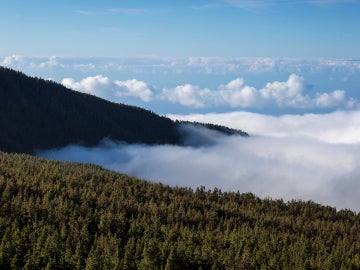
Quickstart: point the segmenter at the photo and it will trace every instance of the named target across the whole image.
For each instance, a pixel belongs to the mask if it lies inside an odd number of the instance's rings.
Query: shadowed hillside
[[[36,150],[62,147],[71,144],[81,144],[87,146],[95,145],[104,138],[131,143],[158,144],[179,144],[183,141],[178,131],[181,122],[175,122],[165,117],[161,117],[150,111],[137,107],[121,104],[113,103],[91,95],[74,91],[54,82],[37,78],[33,78],[7,68],[0,67],[0,124],[1,128],[0,139],[0,150],[11,152],[19,152],[32,153]],[[214,129],[229,135],[228,129],[220,126],[210,125],[202,125],[210,129]]]
[[[112,103],[96,97],[70,90],[59,84],[41,79],[29,77],[19,72],[4,68],[0,68],[0,124],[2,128],[0,135],[0,149],[5,151],[24,152],[30,153],[37,149],[45,149],[64,146],[71,143],[77,143],[85,145],[94,145],[104,138],[133,143],[140,143],[153,144],[168,143],[175,144],[180,142],[176,128],[176,124],[170,120],[143,109],[126,105]]]

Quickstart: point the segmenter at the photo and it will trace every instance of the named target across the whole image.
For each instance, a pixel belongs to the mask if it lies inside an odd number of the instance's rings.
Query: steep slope
[[[337,211],[333,208],[319,205],[312,202],[293,201],[288,203],[278,200],[260,199],[250,193],[223,193],[218,190],[208,191],[201,187],[195,191],[179,187],[173,188],[140,180],[121,174],[105,170],[96,165],[52,161],[26,155],[0,153],[0,269],[7,269],[248,269],[360,269],[360,215],[347,210]]]
[[[86,145],[95,144],[104,138],[108,138],[131,143],[144,143],[148,144],[163,143],[179,143],[179,135],[176,129],[176,124],[169,119],[157,115],[149,111],[136,107],[112,103],[96,97],[70,90],[54,82],[29,77],[19,72],[4,68],[0,68],[0,124],[1,128],[0,139],[0,149],[5,151],[24,152],[30,153],[36,149],[60,147],[72,143],[80,143]]]

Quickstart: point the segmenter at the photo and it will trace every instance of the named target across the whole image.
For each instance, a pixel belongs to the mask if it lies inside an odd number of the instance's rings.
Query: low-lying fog
[[[360,126],[360,112],[338,112],[320,115],[291,115],[275,117],[251,113],[237,112],[226,114],[193,115],[183,116],[169,116],[175,119],[210,122],[241,129],[250,133],[250,137],[224,136],[216,132],[188,126],[183,128],[187,141],[186,146],[161,145],[157,146],[137,145],[130,145],[118,142],[104,141],[99,146],[88,148],[75,145],[71,145],[61,149],[39,152],[38,156],[61,160],[95,163],[107,168],[141,178],[172,185],[186,186],[194,188],[202,185],[208,188],[217,187],[225,191],[251,192],[261,197],[309,200],[341,208],[349,208],[356,211],[360,210],[359,182],[360,170]]]

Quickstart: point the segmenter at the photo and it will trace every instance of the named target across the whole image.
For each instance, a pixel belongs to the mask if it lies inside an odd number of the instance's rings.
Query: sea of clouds
[[[360,200],[358,193],[360,186],[360,143],[360,112],[356,111],[345,112],[340,111],[329,114],[286,115],[277,117],[245,112],[236,112],[221,114],[191,115],[168,115],[174,119],[209,122],[242,129],[250,133],[251,137],[229,136],[221,136],[217,133],[200,131],[204,137],[208,137],[210,143],[190,143],[184,146],[161,145],[157,146],[137,145],[130,145],[118,142],[104,141],[99,146],[88,148],[75,145],[39,153],[42,157],[65,160],[95,163],[107,168],[138,177],[175,186],[176,185],[195,188],[202,185],[208,188],[218,187],[224,191],[252,192],[261,197],[310,200],[340,208],[349,208],[359,212]],[[192,132],[199,132],[195,130],[187,130],[187,136],[191,137]]]

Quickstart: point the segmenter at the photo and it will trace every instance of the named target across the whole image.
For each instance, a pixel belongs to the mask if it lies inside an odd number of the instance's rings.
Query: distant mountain
[[[95,145],[104,138],[131,143],[158,144],[181,144],[183,140],[182,136],[177,129],[182,122],[175,122],[165,117],[160,116],[152,112],[138,107],[110,102],[100,98],[68,89],[61,85],[52,81],[26,76],[25,74],[6,68],[0,67],[0,124],[1,128],[0,139],[0,150],[8,152],[17,152],[32,153],[36,150],[61,147],[71,144],[79,144],[87,146]],[[223,132],[219,126],[202,124],[206,127]]]

